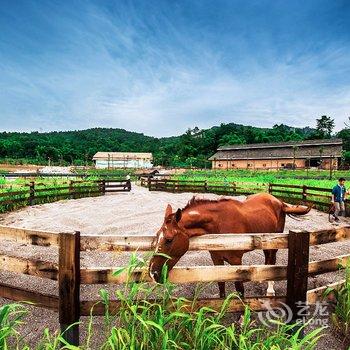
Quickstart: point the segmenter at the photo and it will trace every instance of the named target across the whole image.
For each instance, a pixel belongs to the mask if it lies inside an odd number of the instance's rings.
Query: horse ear
[[[175,218],[176,222],[179,222],[181,220],[182,214],[182,210],[180,209],[178,209],[175,214]]]
[[[172,206],[169,204],[168,203],[165,213],[165,218],[166,218],[172,214]]]

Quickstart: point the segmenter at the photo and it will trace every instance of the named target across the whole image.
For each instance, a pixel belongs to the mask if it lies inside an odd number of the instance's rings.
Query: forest
[[[341,131],[334,133],[334,120],[324,115],[316,120],[316,127],[296,128],[282,124],[276,125],[271,128],[262,128],[231,123],[223,124],[206,129],[193,128],[188,130],[180,136],[157,138],[134,132],[127,131],[123,129],[105,128],[96,128],[84,130],[40,133],[36,132],[0,132],[0,162],[23,164],[41,164],[70,165],[87,165],[92,164],[92,157],[97,151],[134,152],[152,152],[154,157],[154,164],[159,165],[177,167],[198,167],[203,168],[210,167],[210,163],[206,160],[214,153],[219,146],[231,144],[245,144],[289,141],[294,140],[321,139],[335,137],[343,138],[344,148],[343,164],[350,164],[350,127],[346,123]]]

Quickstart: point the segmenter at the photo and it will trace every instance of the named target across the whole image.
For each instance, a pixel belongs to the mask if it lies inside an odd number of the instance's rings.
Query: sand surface
[[[0,224],[18,227],[53,231],[58,232],[79,230],[82,234],[92,234],[101,235],[108,234],[123,235],[127,234],[142,235],[154,234],[162,224],[166,205],[170,203],[174,209],[183,207],[192,197],[194,193],[186,193],[176,194],[161,192],[150,192],[146,189],[134,185],[130,193],[109,194],[102,197],[86,198],[74,200],[67,200],[25,208],[11,213],[0,215]],[[28,326],[23,326],[23,331],[29,341],[33,342],[41,336],[44,326],[55,330],[58,326],[56,313],[31,306],[31,313]],[[0,253],[28,257],[33,257],[50,261],[57,261],[58,255],[56,249],[20,245],[9,242],[1,241]],[[30,289],[44,291],[57,294],[57,284],[53,281],[49,281],[38,278],[2,272],[0,276],[0,281],[10,282],[14,285],[25,286]],[[287,217],[285,230],[294,229],[301,229],[314,230],[335,227],[327,221],[329,216],[314,209],[299,221]],[[82,266],[120,266],[127,263],[129,255],[125,253],[82,253]],[[310,260],[320,260],[342,254],[348,254],[350,250],[350,242],[342,242],[310,248]],[[179,265],[212,265],[208,252],[189,252],[180,260]],[[329,273],[313,278],[309,278],[309,289],[339,280],[339,273]],[[247,296],[256,295],[265,295],[267,284],[250,282],[245,284]],[[243,264],[264,264],[263,251],[253,251],[244,255]],[[96,299],[100,285],[81,286],[82,299]],[[334,337],[328,336],[317,349],[326,349],[341,348],[340,343]],[[176,293],[190,298],[195,290],[195,284],[178,285]],[[202,297],[211,297],[217,293],[217,287],[214,283],[206,287],[202,292]],[[276,263],[287,264],[287,255],[285,250],[279,250]],[[285,282],[276,282],[275,288],[278,295],[285,294]],[[221,197],[213,194],[201,194],[197,196],[212,199]],[[350,225],[350,220],[343,218],[340,225]],[[234,290],[233,283],[227,283],[227,291]],[[110,285],[104,286],[112,292],[114,287]],[[9,301],[0,298],[0,305]],[[245,200],[244,196],[235,198]],[[99,325],[99,317],[95,322]]]

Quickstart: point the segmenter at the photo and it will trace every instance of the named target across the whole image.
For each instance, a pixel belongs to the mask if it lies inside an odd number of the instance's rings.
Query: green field
[[[329,179],[330,176],[329,171],[311,170],[282,170],[278,171],[244,170],[189,170],[184,173],[173,177],[180,180],[206,180],[209,182],[243,182],[262,183],[266,184],[271,183],[314,186],[316,187],[331,188],[336,183],[339,177],[344,177],[350,179],[350,171],[334,171],[332,175],[332,180]]]

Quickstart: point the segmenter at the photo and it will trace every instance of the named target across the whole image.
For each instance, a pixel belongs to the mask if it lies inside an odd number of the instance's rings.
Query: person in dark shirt
[[[338,184],[332,188],[332,203],[334,204],[335,208],[334,215],[335,221],[339,221],[339,214],[341,215],[345,215],[345,202],[347,194],[346,188],[345,185],[345,178],[339,178]]]

